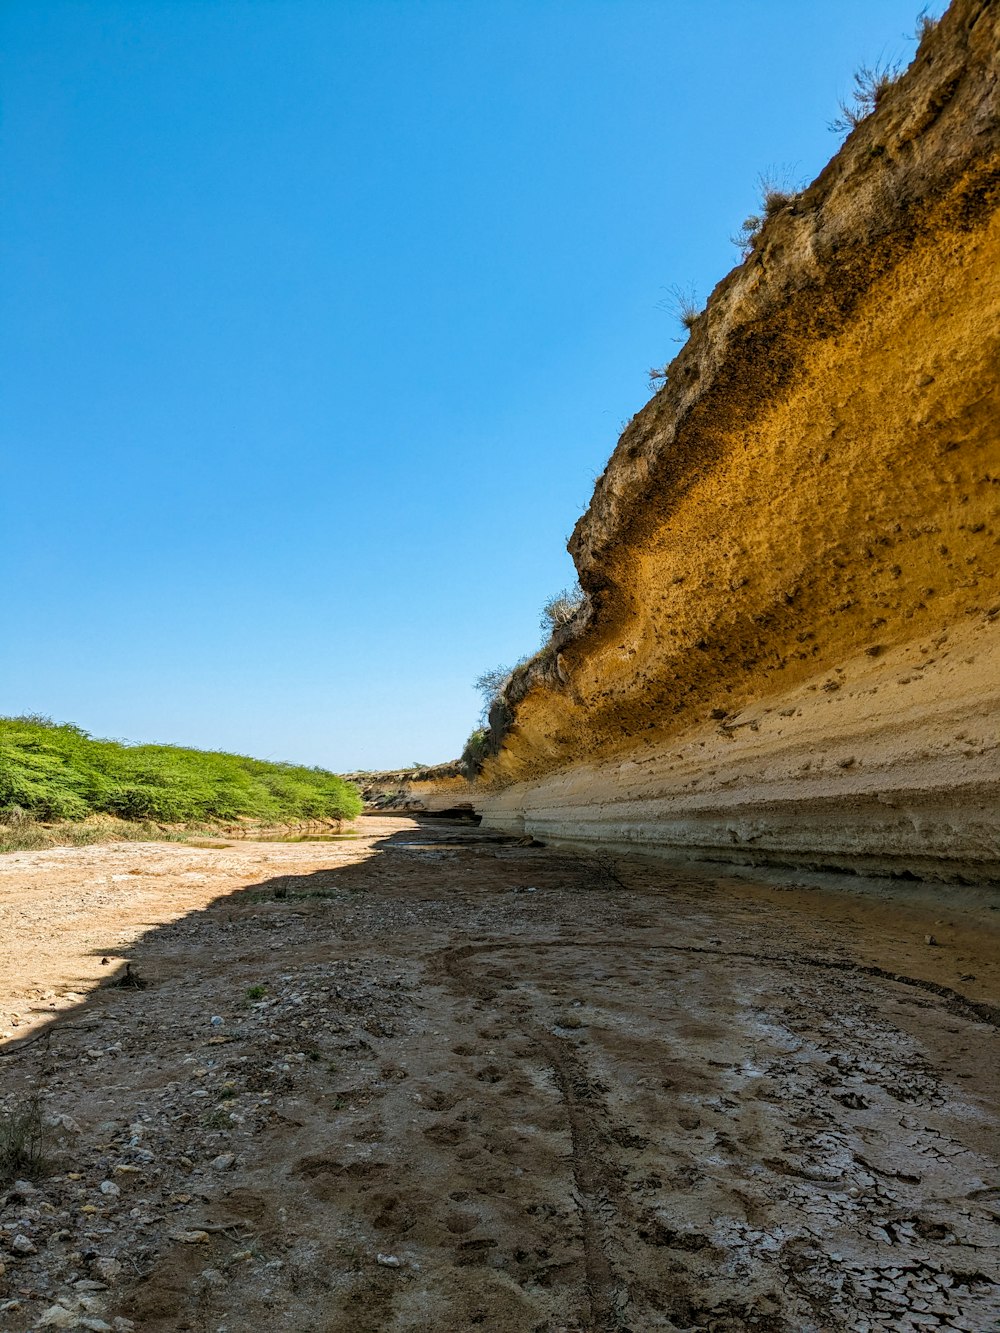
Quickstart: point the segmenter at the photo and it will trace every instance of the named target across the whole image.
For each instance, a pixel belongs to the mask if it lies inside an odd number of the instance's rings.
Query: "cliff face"
[[[453,762],[430,767],[392,771],[353,773],[348,778],[359,786],[366,808],[372,810],[393,810],[417,812],[440,813],[448,811],[473,813],[473,789],[459,763]]]
[[[569,544],[591,607],[574,633],[519,674],[494,716],[499,752],[484,768],[478,805],[491,823],[553,839],[618,843],[740,860],[804,863],[955,878],[1000,878],[998,723],[1000,716],[1000,442],[1000,124],[998,118],[1000,8],[986,0],[956,0],[905,73],[808,190],[768,221],[749,258],[718,286],[661,391],[628,426]]]

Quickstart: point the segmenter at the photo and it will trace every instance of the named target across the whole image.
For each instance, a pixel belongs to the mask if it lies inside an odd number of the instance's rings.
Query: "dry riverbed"
[[[999,898],[975,890],[774,875],[768,884],[654,862],[604,862],[437,821],[367,816],[357,839],[322,843],[116,844],[0,857],[0,1110],[39,1094],[52,1128],[53,1175],[0,1190],[0,1328],[398,1333],[702,1330],[986,1330],[1000,1327]],[[108,985],[129,963],[142,987]]]

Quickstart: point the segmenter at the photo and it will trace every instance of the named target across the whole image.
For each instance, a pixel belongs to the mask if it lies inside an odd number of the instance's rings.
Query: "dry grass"
[[[920,12],[917,17],[914,39],[919,43],[932,34],[938,26],[941,18],[929,16],[925,9]]]
[[[63,821],[41,822],[22,812],[15,810],[0,816],[0,853],[39,850],[65,846],[79,847],[114,841],[147,841],[182,840],[182,833],[164,831],[161,826],[151,822],[122,820],[109,816],[98,816],[82,821]]]
[[[738,231],[729,239],[738,247],[745,258],[749,256],[766,223],[794,203],[799,193],[789,182],[787,171],[780,176],[768,172],[758,176],[758,189],[761,201],[760,211],[749,215],[742,223]]]
[[[0,1187],[18,1179],[32,1180],[49,1173],[52,1168],[48,1155],[49,1135],[44,1123],[40,1101],[36,1096],[0,1114]]]
[[[667,289],[667,295],[659,306],[676,318],[684,330],[690,332],[702,313],[693,287],[684,288],[678,285],[674,285]]]
[[[879,61],[872,65],[861,66],[854,74],[850,97],[840,102],[840,115],[830,122],[829,128],[835,132],[850,132],[875,111],[900,78],[902,72],[898,63]]]

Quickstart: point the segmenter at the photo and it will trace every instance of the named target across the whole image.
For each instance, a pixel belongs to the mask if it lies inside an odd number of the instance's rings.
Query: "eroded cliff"
[[[414,812],[472,814],[474,795],[473,788],[460,761],[392,771],[367,771],[344,775],[358,786],[367,809]]]
[[[984,0],[956,0],[904,73],[813,184],[767,222],[749,257],[718,286],[660,391],[625,431],[569,544],[590,606],[578,623],[517,674],[492,715],[496,755],[483,767],[477,804],[489,823],[551,839],[611,843],[752,862],[775,861],[953,878],[1000,879],[998,573],[1000,316],[1000,133],[997,85],[1000,7]]]

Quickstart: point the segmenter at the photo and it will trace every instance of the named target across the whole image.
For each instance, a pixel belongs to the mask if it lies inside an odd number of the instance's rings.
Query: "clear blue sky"
[[[710,0],[408,0],[4,0],[0,8],[0,248],[0,567],[2,571],[1,713],[40,711],[102,735],[221,748],[345,769],[443,760],[457,754],[478,713],[474,677],[537,647],[539,607],[574,576],[564,544],[627,418],[649,398],[645,371],[675,354],[676,323],[658,306],[670,284],[694,285],[701,301],[738,258],[729,238],[755,203],[757,174],[770,168],[811,180],[839,144],[826,127],[859,62],[912,55],[916,0]]]

